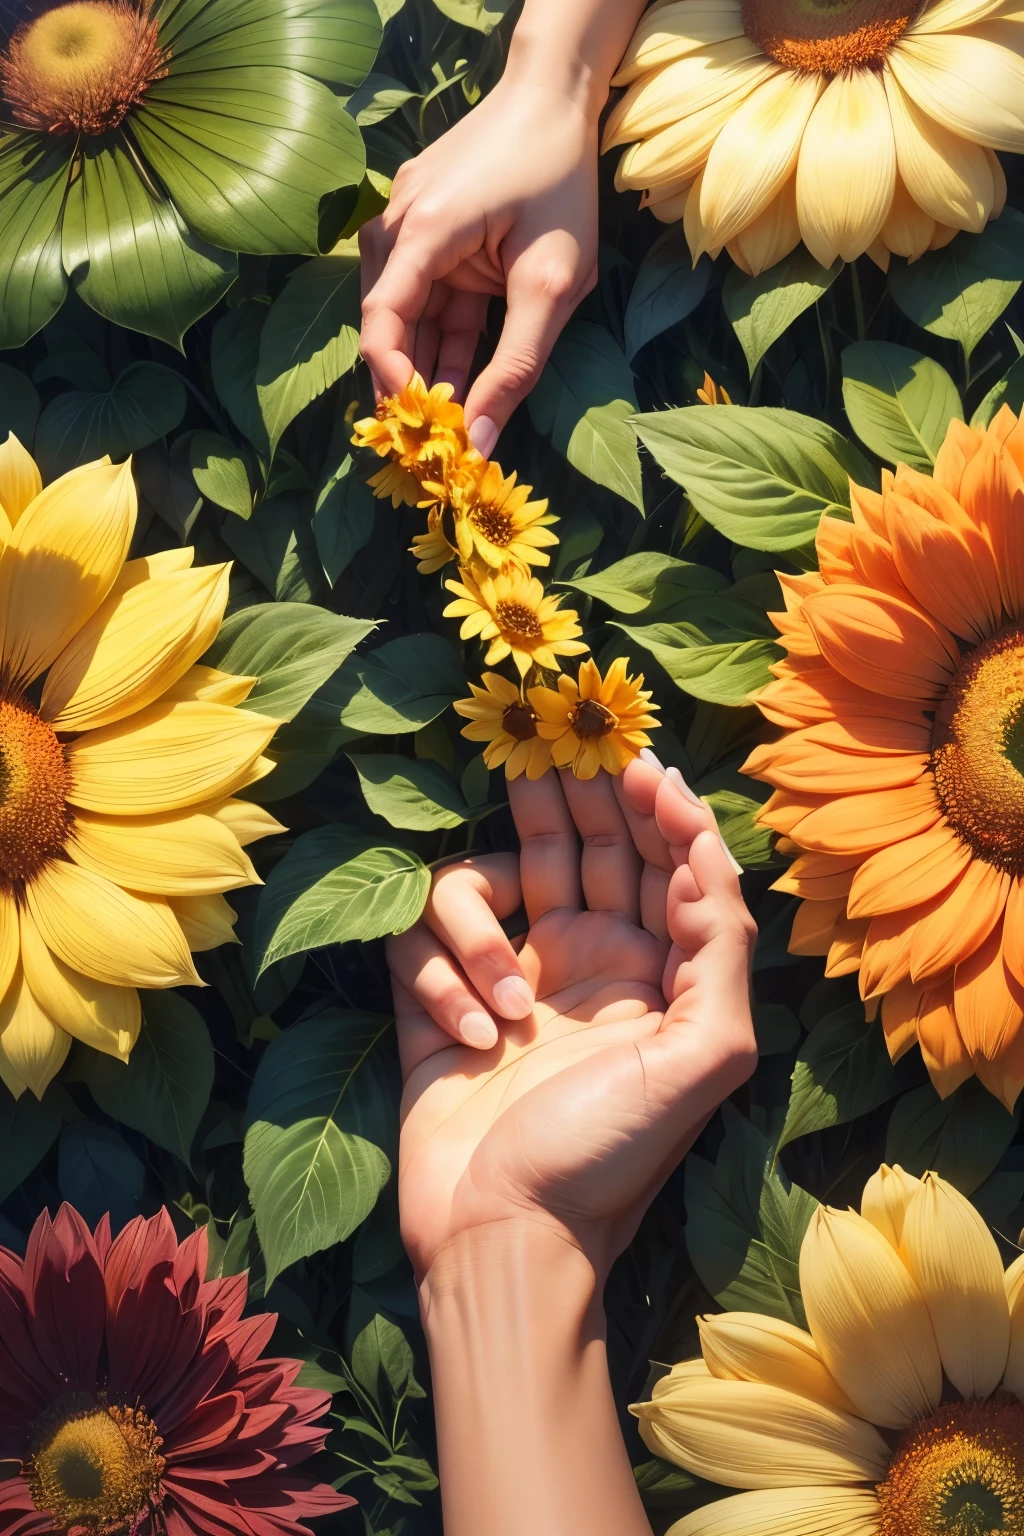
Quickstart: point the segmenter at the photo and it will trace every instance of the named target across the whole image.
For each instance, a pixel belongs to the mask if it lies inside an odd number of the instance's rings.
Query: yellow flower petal
[[[261,882],[230,827],[211,815],[196,811],[167,816],[133,817],[107,817],[83,812],[74,818],[66,850],[76,863],[130,890],[159,895],[204,895]]]
[[[0,655],[13,680],[24,685],[46,670],[109,593],[125,559],[135,523],[137,499],[129,462],[121,467],[100,463],[73,470],[42,490],[21,517],[0,557]]]
[[[853,1413],[855,1409],[829,1372],[811,1334],[782,1320],[760,1314],[731,1312],[698,1319],[703,1356],[713,1375],[721,1379],[747,1380],[782,1388],[842,1412]]]
[[[918,36],[907,33],[888,55],[888,65],[908,97],[933,119],[972,142],[995,150],[1024,151],[1024,59],[998,44],[976,36],[957,34]]]
[[[819,1208],[809,1225],[800,1256],[801,1290],[811,1332],[831,1373],[864,1417],[884,1427],[901,1428],[934,1410],[942,1396],[942,1365],[924,1300],[898,1255],[873,1225],[855,1213]]]
[[[1007,1364],[1003,1384],[1006,1389],[1014,1393],[1020,1398],[1024,1398],[1024,1254],[1021,1254],[1005,1273],[1004,1280],[1005,1290],[1011,1318],[1011,1332]]]
[[[73,863],[50,863],[26,885],[26,897],[30,913],[47,947],[70,969],[115,986],[138,986],[157,989],[177,985],[201,984],[179,924],[165,901],[140,897]]]
[[[288,829],[263,807],[254,803],[238,799],[230,799],[218,805],[203,808],[229,829],[239,844],[244,847],[263,838],[284,832]]]
[[[219,629],[228,598],[229,564],[204,566],[141,582],[107,599],[56,660],[49,673],[42,693],[41,713],[57,730],[80,731],[97,728],[122,719],[152,703],[186,672],[208,648]]]
[[[916,19],[910,29],[913,35],[920,35],[964,28],[974,26],[996,13],[1006,10],[1007,0],[938,0]]]
[[[236,705],[244,701],[251,692],[258,679],[253,677],[235,675],[196,663],[161,695],[161,702],[201,702]]]
[[[903,1259],[926,1302],[945,1373],[964,1397],[988,1397],[1003,1377],[1009,1348],[1010,1324],[1002,1266],[997,1245],[982,1216],[961,1193],[936,1175],[928,1173],[906,1211],[901,1248]]]
[[[921,1181],[913,1175],[908,1174],[899,1166],[882,1165],[865,1186],[861,1204],[861,1213],[886,1239],[898,1252],[902,1238],[905,1214],[908,1205],[921,1186]]]
[[[901,88],[892,70],[886,70],[883,76],[893,124],[899,172],[911,198],[931,219],[977,232],[983,228],[993,208],[995,192],[992,171],[984,148],[969,142],[920,110]]]
[[[169,904],[183,932],[191,950],[197,953],[214,949],[225,943],[240,943],[233,927],[238,915],[222,895],[171,897]]]
[[[743,34],[743,21],[740,0],[673,0],[651,6],[639,22],[612,83],[615,87],[627,85],[639,76],[707,46]]]
[[[96,1050],[126,1061],[141,1028],[141,1009],[138,994],[134,988],[115,986],[72,971],[53,955],[41,937],[28,909],[23,907],[20,914],[22,955],[25,977],[32,995],[42,1010],[66,1032]]]
[[[865,69],[834,77],[815,107],[803,137],[796,179],[797,211],[803,239],[817,261],[829,268],[838,256],[849,262],[867,250],[882,230],[895,191],[896,157],[892,125],[884,87],[877,73]]]
[[[86,734],[69,744],[67,751],[72,777],[71,803],[109,815],[158,814],[231,794],[249,780],[249,771],[270,740],[278,723],[250,712],[205,702],[167,703],[161,701],[129,719]]]
[[[716,1501],[697,1510],[671,1526],[665,1536],[878,1536],[878,1500],[873,1490],[833,1488],[795,1488],[759,1490]]]
[[[14,434],[10,433],[0,448],[0,509],[5,515],[8,526],[4,533],[4,538],[9,538],[11,530],[32,500],[39,494],[42,488],[41,475],[32,457]]]
[[[639,80],[628,89],[609,115],[602,146],[606,150],[639,138],[646,138],[679,123],[681,119],[734,97],[741,83],[753,77],[753,84],[777,71],[777,67],[767,60],[757,44],[745,36],[738,36],[687,55]]]
[[[40,1006],[27,985],[23,971],[20,966],[0,1005],[0,1076],[16,1099],[27,1086],[39,1099],[64,1062],[70,1049],[71,1037],[56,1025]]]
[[[5,995],[10,986],[18,965],[20,949],[20,937],[17,905],[14,898],[8,891],[0,890],[0,997]]]

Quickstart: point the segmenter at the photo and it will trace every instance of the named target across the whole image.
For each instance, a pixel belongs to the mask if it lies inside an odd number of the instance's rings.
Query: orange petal
[[[923,1059],[931,1079],[941,1098],[946,1098],[974,1074],[975,1068],[958,1026],[953,1002],[954,992],[952,976],[947,976],[941,983],[925,992],[920,1002],[917,1017],[917,1035]]]
[[[862,715],[854,715],[814,725],[802,733],[802,739],[809,744],[861,755],[930,754],[932,727],[923,717],[902,718]]]
[[[886,538],[848,522],[826,516],[821,519],[816,540],[821,571],[830,584],[864,585],[905,601],[910,597],[894,561],[892,548]]]
[[[925,718],[921,705],[900,698],[889,698],[857,685],[831,667],[819,654],[812,657],[788,659],[778,665],[775,681],[765,686],[756,696],[756,702],[769,719],[776,719],[775,711],[782,717],[775,722],[786,726],[808,724],[833,718],[863,715],[924,722]]]
[[[1024,883],[1019,877],[1011,881],[1004,918],[1004,957],[1011,974],[1019,985],[1024,987]]]
[[[756,817],[757,823],[768,826],[784,835],[790,834],[795,826],[812,810],[829,803],[828,797],[808,795],[793,795],[786,791],[776,790]]]
[[[827,955],[833,941],[837,925],[845,919],[846,899],[841,897],[825,901],[803,901],[798,909],[794,921],[789,947],[791,953],[802,955]]]
[[[955,418],[950,421],[945,439],[937,454],[934,469],[934,481],[941,487],[959,499],[962,480],[967,465],[982,446],[984,439],[983,434],[967,426],[964,422]]]
[[[896,599],[855,586],[835,586],[806,598],[803,611],[823,655],[840,672],[861,687],[866,683],[875,691],[910,699],[936,699],[947,686],[960,656],[954,637],[917,609]]]
[[[816,852],[802,852],[771,888],[813,900],[827,900],[848,895],[853,876],[860,862],[858,856],[825,854]]]
[[[972,860],[971,850],[963,844],[948,825],[943,823],[930,830],[874,853],[861,866],[854,879],[849,902],[850,916],[874,916],[909,908],[936,896],[954,883]]]
[[[936,903],[935,910],[921,918],[914,935],[910,957],[912,978],[918,982],[936,976],[968,956],[983,944],[999,921],[1006,905],[1011,886],[1010,876],[979,860],[974,860],[968,867],[959,883]]]
[[[868,854],[928,831],[936,825],[942,814],[936,798],[933,780],[928,776],[915,785],[836,798],[794,820],[791,830],[802,847],[811,850],[839,855]]]
[[[905,980],[883,998],[881,1010],[881,1021],[891,1060],[895,1063],[911,1049],[917,1038],[917,1013],[924,990]]]
[[[851,480],[849,484],[851,509],[855,526],[868,532],[887,538],[882,495]],[[886,488],[891,471],[883,470],[883,493]]]
[[[858,971],[869,925],[865,920],[853,920],[844,917],[836,924],[832,943],[828,952],[824,974],[831,979]]]
[[[965,509],[987,534],[994,552],[1003,604],[1011,615],[1018,616],[1024,611],[1024,477],[1011,456],[987,438],[981,449],[969,462],[964,471],[960,498]]]
[[[871,756],[819,747],[806,742],[802,732],[794,732],[780,742],[768,744],[754,750],[746,761],[745,772],[781,788],[812,793],[849,794],[909,786],[920,781],[930,760],[927,753],[881,755]]]
[[[949,504],[944,521],[909,497],[893,492],[884,500],[896,565],[909,591],[926,612],[953,633],[976,643],[992,633],[1000,622],[1002,609],[999,580],[992,549],[983,533],[972,524],[956,501],[944,493]]]
[[[919,909],[913,908],[906,912],[888,913],[871,920],[863,953],[860,978],[861,996],[866,999],[873,996],[890,992],[909,976],[911,943]]]
[[[1004,964],[1001,924],[979,948],[956,967],[954,1004],[957,1019],[965,1044],[973,1057],[978,1075],[989,1089],[1011,1110],[1024,1082],[1016,1076],[1022,1051],[1019,1043],[1024,1023],[1024,995]]]
[[[1006,412],[1010,415],[1011,419],[1010,427],[1003,439],[1004,450],[1008,453],[1020,472],[1024,476],[1024,419],[1013,416],[1008,407],[1004,406],[990,425],[990,430],[997,420]]]

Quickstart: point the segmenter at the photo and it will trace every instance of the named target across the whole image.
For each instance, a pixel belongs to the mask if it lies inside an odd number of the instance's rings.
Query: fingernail
[[[666,769],[650,748],[644,747],[639,754],[639,758],[656,769],[663,774],[666,774]]]
[[[736,859],[729,848],[723,835],[720,830],[718,834],[723,849],[733,869],[737,876],[742,876],[744,873],[744,868]]]
[[[486,416],[477,417],[468,431],[469,439],[471,443],[483,457],[489,458],[497,442],[499,434],[499,429],[496,423],[490,418]]]
[[[535,999],[532,991],[524,979],[520,977],[510,976],[499,981],[493,988],[493,996],[496,1007],[503,1017],[510,1019],[519,1019],[527,1017],[534,1009]]]
[[[483,1011],[474,1011],[464,1015],[459,1024],[459,1031],[464,1041],[473,1048],[490,1049],[498,1042],[498,1030],[493,1020]]]
[[[678,768],[673,766],[666,770],[666,777],[679,788],[685,797],[694,805],[705,808],[704,803],[689,786]]]

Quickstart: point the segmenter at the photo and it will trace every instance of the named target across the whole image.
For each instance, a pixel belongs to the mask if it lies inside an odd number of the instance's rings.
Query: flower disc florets
[[[845,70],[877,64],[906,31],[921,6],[908,0],[741,0],[745,34],[760,45],[768,55],[787,68],[835,76]]]

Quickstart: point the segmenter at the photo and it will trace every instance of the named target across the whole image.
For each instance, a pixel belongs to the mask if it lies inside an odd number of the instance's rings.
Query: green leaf
[[[39,397],[31,380],[19,370],[6,364],[0,363],[0,447],[6,441],[9,434],[13,433],[26,448],[31,448],[40,411]]]
[[[345,1240],[368,1215],[390,1175],[391,1163],[381,1145],[392,1141],[391,1100],[376,1046],[391,1027],[390,1021],[373,1015],[332,1011],[288,1028],[269,1045],[258,1067],[247,1105],[244,1168],[266,1264],[268,1287],[286,1266]]]
[[[640,438],[670,478],[683,486],[697,511],[719,532],[747,548],[775,551],[793,549],[812,541],[822,514],[844,515],[849,507],[848,478],[870,485],[874,478],[869,465],[857,449],[825,423],[789,410],[732,406],[696,406],[636,416],[635,425]]]
[[[866,1021],[863,1005],[856,1001],[831,1013],[813,1028],[798,1055],[792,1076],[792,1090],[785,1123],[778,1144],[778,1151],[798,1137],[850,1121],[873,1110],[900,1091],[879,1023]]]
[[[184,417],[187,401],[186,390],[177,372],[154,362],[133,362],[120,374],[109,392],[70,391],[57,396],[44,410],[37,425],[35,453],[47,482],[80,464],[108,454],[117,463],[176,429]]]
[[[189,1165],[192,1142],[210,1098],[214,1076],[214,1055],[207,1026],[198,1011],[176,991],[142,993],[144,1020],[142,1030],[126,1064],[108,1056],[90,1052],[86,1068],[86,1082],[98,1106],[112,1118],[142,1134]]]
[[[891,342],[869,341],[851,345],[842,352],[844,406],[856,435],[879,457],[894,466],[900,462],[922,471],[930,471],[951,419],[964,420],[960,399],[955,383],[937,361]]]
[[[646,1494],[674,1495],[696,1487],[695,1479],[680,1468],[672,1465],[659,1458],[655,1458],[634,1468],[634,1475],[638,1489]]]
[[[562,583],[605,603],[619,613],[651,617],[694,593],[719,591],[728,586],[727,578],[710,568],[654,551],[643,551],[621,560],[593,575],[584,576]]]
[[[0,1085],[0,1202],[4,1201],[43,1159],[59,1135],[62,1123],[61,1100],[62,1089],[52,1087],[39,1101],[31,1092],[25,1092],[16,1101],[5,1088]]]
[[[361,127],[368,127],[385,120],[407,102],[417,98],[417,93],[392,76],[382,73],[373,72],[367,76],[360,87],[347,101],[347,109]]]
[[[801,1034],[800,1022],[791,1009],[784,1004],[771,1002],[766,1003],[755,1001],[753,1007],[753,1019],[758,1052],[760,1056],[788,1053],[797,1045]]]
[[[1019,416],[1024,410],[1024,356],[1014,362],[1003,377],[987,393],[972,416],[970,425],[977,430],[984,430],[1002,407],[1006,405]]]
[[[465,673],[457,652],[449,641],[440,635],[424,634],[403,637],[387,643],[365,656],[351,659],[342,673],[343,686],[340,691],[340,722],[359,734],[400,734],[417,731],[441,714],[455,699],[467,693]]]
[[[843,269],[843,261],[837,260],[829,270],[820,266],[802,244],[787,257],[770,269],[754,277],[748,277],[735,267],[731,269],[724,284],[722,296],[723,306],[743,350],[751,377],[758,364],[771,346],[801,314],[825,294]]]
[[[170,72],[174,77],[205,70],[216,64],[274,69],[285,67],[350,90],[360,85],[373,65],[382,38],[381,20],[372,0],[268,0],[249,0],[243,5],[193,6],[186,0],[160,0],[161,37],[169,41],[180,38],[180,47],[172,50]]]
[[[774,864],[771,828],[756,825],[756,819],[763,808],[763,803],[743,793],[721,788],[703,796],[715,815],[719,830],[733,856],[745,869],[770,868]]]
[[[35,135],[17,133],[0,138],[0,285],[0,349],[20,347],[53,318],[64,302],[68,286],[61,259],[61,214],[70,172],[70,147],[40,149]]]
[[[968,361],[977,345],[1013,299],[1024,278],[1024,214],[1010,206],[979,234],[961,233],[947,247],[927,254],[914,263],[894,262],[889,272],[888,288],[897,306],[914,322],[938,336],[959,342]]]
[[[750,693],[771,681],[770,665],[783,655],[773,636],[774,628],[761,607],[730,593],[704,593],[683,601],[670,613],[685,615],[676,622],[661,621],[647,626],[614,625],[649,651],[682,690],[709,703],[736,706],[747,703]]]
[[[184,333],[219,301],[238,275],[238,257],[208,244],[188,229],[171,203],[153,196],[121,143],[88,150],[81,156],[80,173],[70,188],[63,224],[63,261],[75,290],[85,302],[110,321],[158,338],[180,349]]]
[[[628,302],[624,318],[625,352],[631,362],[639,350],[651,340],[688,316],[700,303],[708,291],[714,267],[710,259],[704,255],[694,267],[682,223],[668,229],[657,238],[641,262]]]
[[[407,1397],[422,1398],[425,1394],[415,1377],[413,1352],[400,1328],[378,1312],[359,1333],[353,1343],[350,1362],[353,1375],[378,1407],[387,1407],[389,1398],[396,1403]]]
[[[616,493],[644,513],[642,474],[635,436],[630,424],[637,407],[627,400],[614,400],[606,405],[590,407],[576,424],[565,452],[570,464],[589,479]]]
[[[434,4],[443,15],[462,26],[467,26],[486,35],[490,33],[501,20],[511,5],[512,0],[434,0]]]
[[[366,801],[371,810],[385,818],[392,827],[423,831],[433,831],[462,825],[473,814],[456,784],[440,766],[430,761],[405,759],[391,754],[350,754]]]
[[[307,496],[301,493],[286,493],[265,498],[257,504],[248,520],[232,517],[223,521],[220,531],[224,543],[278,602],[309,604],[324,593],[325,583],[313,536]]]
[[[917,1176],[932,1170],[958,1187],[966,1195],[972,1194],[996,1168],[1017,1130],[1021,1115],[1020,1102],[1011,1114],[975,1078],[970,1079],[943,1101],[930,1083],[906,1095],[898,1102],[889,1123],[886,1147],[886,1162],[899,1164]]]
[[[329,583],[333,586],[357,554],[370,540],[378,503],[362,474],[353,473],[353,458],[348,455],[319,491],[313,519],[313,533],[318,553]]]
[[[245,461],[226,438],[210,431],[197,431],[192,435],[189,445],[190,464],[196,485],[205,498],[246,520],[252,515],[253,499]]]
[[[112,1232],[116,1235],[126,1223],[140,1213],[140,1203],[145,1183],[145,1167],[121,1135],[113,1129],[78,1121],[66,1127],[61,1136],[58,1149],[58,1184],[62,1197],[79,1212],[90,1226],[95,1226],[105,1214],[110,1216]]]
[[[411,851],[378,843],[337,824],[303,834],[270,875],[260,897],[255,927],[254,949],[259,961],[259,974],[287,955],[329,944],[371,940],[406,931],[418,920],[429,893],[431,877],[429,868]]]
[[[294,272],[268,314],[262,333],[256,379],[257,394],[272,453],[287,428],[302,410],[352,368],[357,360],[360,319],[359,257],[333,254],[306,263]]]
[[[337,671],[358,643],[377,626],[372,621],[349,618],[306,603],[278,603],[249,606],[228,617],[203,662],[235,675],[258,677],[258,681],[245,706],[277,720],[291,720],[328,678]]]
[[[263,302],[249,300],[221,316],[214,327],[211,340],[211,372],[217,396],[239,431],[266,457],[269,453],[269,446],[256,390],[256,375],[262,330],[270,308]]]

